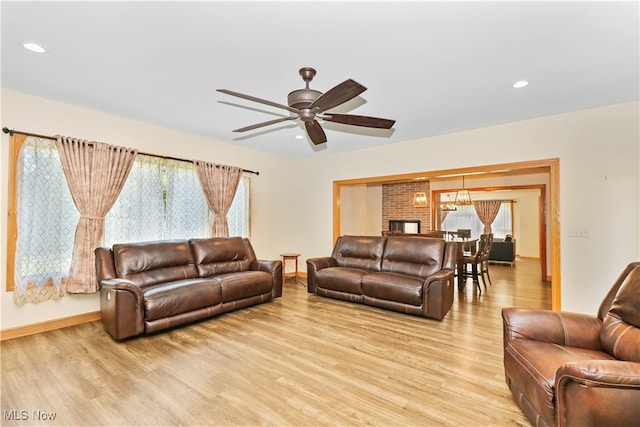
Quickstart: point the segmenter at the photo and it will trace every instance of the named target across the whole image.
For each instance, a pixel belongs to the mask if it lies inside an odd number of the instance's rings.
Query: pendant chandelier
[[[471,205],[472,203],[470,192],[464,188],[464,174],[462,177],[462,188],[457,191],[454,204],[458,206],[467,205]]]
[[[457,211],[457,208],[455,204],[451,199],[451,195],[447,194],[444,199],[440,204],[440,210],[443,211],[447,212],[452,211]]]
[[[417,192],[414,194],[413,201],[413,207],[427,207],[427,197],[425,192]]]

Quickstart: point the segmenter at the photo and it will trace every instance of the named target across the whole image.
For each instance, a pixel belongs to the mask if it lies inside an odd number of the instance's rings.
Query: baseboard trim
[[[11,339],[35,334],[63,328],[77,325],[102,319],[100,311],[96,311],[73,316],[66,317],[50,321],[42,322],[13,328],[5,329],[0,331],[0,341],[10,340]]]
[[[3,341],[44,332],[63,328],[77,325],[102,319],[100,311],[96,311],[58,319],[51,321],[42,322],[18,327],[0,330],[0,342]],[[298,276],[300,277],[307,278],[307,272],[298,272]]]

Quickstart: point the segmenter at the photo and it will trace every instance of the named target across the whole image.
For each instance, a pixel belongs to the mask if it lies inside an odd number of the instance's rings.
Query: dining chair
[[[485,285],[486,290],[486,281],[484,277],[485,273],[488,281],[490,285],[492,285],[491,280],[489,273],[489,257],[491,249],[493,242],[493,234],[491,233],[487,235],[487,240],[485,243],[485,247],[481,257],[480,268],[480,274]]]
[[[491,284],[488,269],[488,259],[490,248],[493,238],[493,234],[482,234],[478,242],[477,252],[463,255],[463,266],[464,264],[463,274],[466,276],[469,267],[471,267],[471,273],[473,280],[477,287],[480,294],[482,291],[480,284],[480,277],[486,290],[487,289],[486,282],[488,280]],[[488,276],[485,280],[485,274]]]

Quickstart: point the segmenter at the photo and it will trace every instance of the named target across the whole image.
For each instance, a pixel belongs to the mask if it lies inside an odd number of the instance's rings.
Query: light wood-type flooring
[[[514,266],[490,265],[493,285],[480,296],[469,278],[464,292],[456,292],[453,308],[442,322],[307,294],[305,285],[287,280],[283,297],[274,301],[149,336],[116,342],[103,331],[100,321],[2,342],[1,354],[1,425],[5,426],[259,426],[530,426],[505,386],[502,362],[502,332],[501,307],[514,305],[550,309],[550,284],[540,281],[539,262],[520,258]]]

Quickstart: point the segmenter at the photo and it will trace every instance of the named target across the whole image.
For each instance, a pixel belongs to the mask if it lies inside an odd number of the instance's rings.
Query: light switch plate
[[[589,230],[586,228],[569,228],[568,231],[568,236],[570,237],[589,238],[590,236]]]

